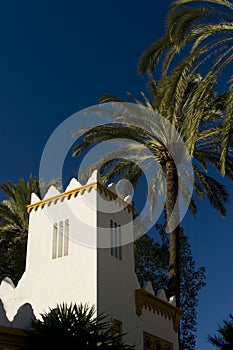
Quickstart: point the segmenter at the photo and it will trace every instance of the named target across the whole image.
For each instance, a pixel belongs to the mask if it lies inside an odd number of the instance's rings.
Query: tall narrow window
[[[121,261],[122,257],[122,247],[121,232],[121,227],[122,226],[118,225],[118,257]]]
[[[55,224],[53,226],[53,235],[52,250],[52,259],[56,259],[57,257],[57,249],[58,233],[58,226],[59,225]]]
[[[69,221],[67,218],[65,221],[65,230],[64,234],[65,232],[64,239],[64,256],[68,255],[69,241]]]
[[[111,320],[111,326],[112,332],[114,335],[118,335],[122,334],[122,322],[118,320],[114,317],[112,317]]]
[[[114,254],[112,254],[116,257],[118,257],[118,239],[117,235],[118,237],[117,228],[117,224],[118,223],[114,222]]]
[[[114,250],[115,252],[114,245],[114,229],[113,222],[114,221],[110,220],[110,231],[111,247],[111,255],[114,256]]]
[[[63,230],[63,221],[60,221],[59,223],[59,227],[58,242],[58,257],[61,257],[63,254],[63,235],[64,237]]]
[[[118,320],[113,317],[111,320],[111,327],[112,333],[114,336],[118,336],[122,334],[122,322]],[[118,344],[120,348],[120,342],[121,344],[120,338],[118,342],[117,340],[117,346]]]
[[[121,226],[111,220],[110,221],[110,227],[111,245],[111,255],[119,259],[122,259],[122,248],[121,243],[122,245],[121,232]]]
[[[53,232],[52,251],[52,259],[60,258],[60,257],[68,255],[69,245],[69,221],[67,218],[64,222],[62,221],[53,225]]]

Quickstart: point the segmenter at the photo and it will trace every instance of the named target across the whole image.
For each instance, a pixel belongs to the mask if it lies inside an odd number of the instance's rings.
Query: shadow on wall
[[[8,327],[21,328],[26,328],[29,324],[32,319],[36,320],[31,304],[27,303],[23,304],[18,310],[13,320],[13,321],[10,322],[7,317],[6,314],[2,300],[0,300],[0,326]]]

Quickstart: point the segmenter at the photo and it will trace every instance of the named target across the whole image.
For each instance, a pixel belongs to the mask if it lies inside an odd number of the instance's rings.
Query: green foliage
[[[162,242],[158,242],[148,235],[143,233],[147,231],[146,228],[148,224],[146,219],[143,221],[145,222],[137,223],[137,226],[134,226],[134,230],[140,238],[136,239],[134,242],[134,249],[135,271],[137,275],[140,285],[143,286],[146,281],[151,281],[154,289],[163,288],[167,290],[168,269],[169,261],[169,245],[166,237],[165,230],[160,230],[159,233]]]
[[[30,204],[31,198],[31,193],[33,192],[40,198],[47,192],[48,188],[52,185],[59,187],[60,180],[52,180],[46,185],[43,180],[39,181],[37,178],[30,175],[28,182],[22,179],[16,184],[9,181],[5,184],[1,184],[0,187],[7,198],[0,203],[0,276],[0,280],[8,275],[16,284],[24,272],[25,266],[26,251],[28,230],[29,216],[27,212],[27,205]]]
[[[198,294],[205,284],[205,271],[204,267],[197,268],[195,261],[193,258],[190,245],[187,237],[181,228],[180,233],[180,260],[181,266],[180,270],[181,276],[181,308],[183,312],[181,317],[180,338],[180,350],[195,350],[195,342],[197,318]],[[157,225],[157,229],[159,234],[160,242],[155,241],[155,240],[147,235],[145,235],[135,241],[135,271],[142,287],[146,281],[151,281],[153,287],[155,291],[162,288],[167,292],[167,286],[169,263],[169,240],[164,225]]]
[[[232,64],[233,56],[232,44],[233,42],[233,35],[232,16],[233,6],[232,2],[225,0],[177,0],[172,3],[171,8],[166,17],[166,21],[164,37],[154,42],[143,54],[139,62],[138,71],[142,74],[148,73],[150,79],[156,87],[165,79],[171,82],[177,81],[177,86],[173,85],[175,94],[179,89],[181,93],[185,89],[184,76],[191,73],[201,78],[197,88],[194,92],[187,109],[194,117],[191,128],[192,136],[188,144],[191,154],[194,146],[193,137],[198,130],[198,113],[194,116],[192,112],[198,108],[200,100],[208,96],[208,90],[213,89],[217,91],[221,85],[220,95],[216,100],[221,99],[222,116],[223,116],[219,125],[222,131],[219,140],[221,147],[221,155],[220,159],[221,167],[221,172],[224,176],[225,172],[228,151],[232,148],[232,138],[233,122],[232,118],[233,106],[233,81],[226,70]],[[155,77],[162,67],[162,79],[155,83]],[[163,101],[169,95],[169,91],[162,97]],[[203,75],[202,79],[199,73]]]
[[[41,320],[32,320],[29,328],[27,331],[27,337],[25,346],[21,349],[33,349],[31,350],[50,349],[68,349],[72,350],[77,349],[81,350],[110,349],[121,350],[134,349],[134,347],[128,345],[123,342],[123,336],[120,334],[114,334],[111,324],[105,320],[105,315],[95,316],[95,311],[94,307],[89,308],[87,305],[72,305],[62,304],[46,313],[41,315]]]
[[[208,341],[217,348],[223,350],[232,350],[233,348],[233,316],[231,313],[228,320],[223,320],[223,323],[220,325],[218,325],[217,334],[213,336],[208,335]]]

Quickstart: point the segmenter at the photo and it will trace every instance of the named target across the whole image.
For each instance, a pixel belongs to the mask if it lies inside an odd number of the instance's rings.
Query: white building
[[[133,207],[122,199],[111,189],[104,187],[98,180],[96,171],[84,186],[80,184],[74,178],[62,194],[52,186],[41,201],[34,193],[28,209],[30,213],[26,268],[24,273],[16,288],[9,278],[4,279],[0,286],[0,349],[17,349],[17,339],[14,343],[8,342],[21,334],[17,330],[26,328],[29,321],[32,316],[38,317],[42,313],[62,302],[87,303],[96,307],[97,313],[105,313],[127,334],[124,339],[127,343],[136,345],[136,349],[141,350],[145,349],[178,350],[178,328],[181,311],[172,304],[168,302],[164,293],[160,293],[160,297],[155,296],[150,283],[141,289],[134,271],[133,240],[132,220],[133,216]]]

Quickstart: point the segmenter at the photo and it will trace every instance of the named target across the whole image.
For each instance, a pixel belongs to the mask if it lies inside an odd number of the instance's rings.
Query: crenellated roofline
[[[120,197],[102,184],[98,182],[94,182],[87,184],[68,191],[63,192],[49,198],[44,198],[44,199],[37,202],[31,204],[27,206],[27,210],[29,214],[32,210],[37,211],[38,207],[42,209],[46,206],[50,206],[52,204],[56,204],[59,200],[61,203],[64,199],[68,200],[72,197],[76,198],[78,194],[82,195],[86,192],[89,192],[88,193],[93,190],[98,191],[102,194],[103,194],[111,200],[115,200],[116,201],[121,205],[123,205],[126,209],[127,207],[128,212],[134,212],[135,208],[131,204],[127,204],[124,200],[124,199]]]
[[[176,333],[177,332],[178,332],[180,320],[182,312],[182,310],[174,305],[171,304],[152,294],[148,292],[143,289],[136,289],[135,294],[136,312],[138,316],[141,316],[143,307],[148,310],[158,314],[173,321],[173,327]]]

